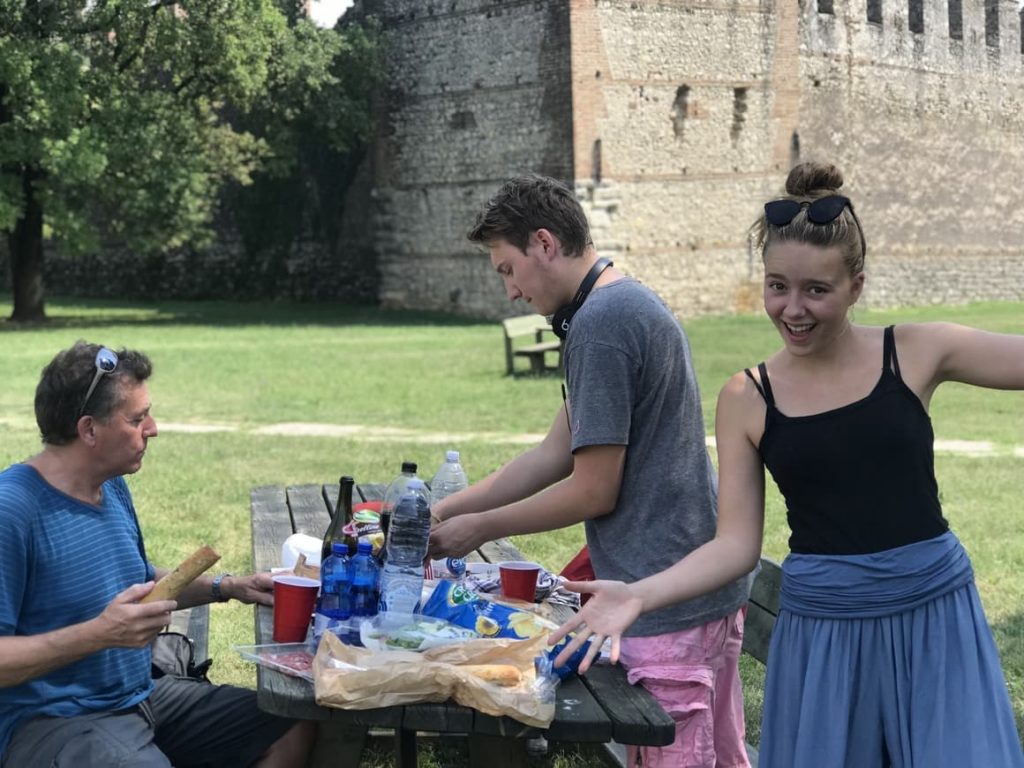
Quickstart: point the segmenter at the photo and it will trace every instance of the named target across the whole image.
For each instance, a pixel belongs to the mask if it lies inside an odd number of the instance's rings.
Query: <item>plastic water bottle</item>
[[[409,480],[416,477],[417,466],[416,462],[404,461],[401,466],[401,473],[390,483],[385,492],[382,503],[380,517],[381,530],[387,538],[391,518],[395,505],[406,489]]]
[[[329,620],[344,620],[349,618],[351,614],[350,594],[351,590],[351,564],[347,552],[347,545],[341,541],[333,543],[331,555],[321,564],[321,591],[317,613],[321,614]]]
[[[368,539],[360,538],[356,555],[351,561],[351,572],[352,576],[350,596],[351,604],[351,630],[349,640],[350,644],[361,645],[360,634],[360,625],[362,620],[376,615],[378,611],[380,576],[380,567],[372,552],[372,544]]]
[[[397,616],[407,616],[419,611],[424,577],[423,561],[427,550],[430,528],[430,513],[429,494],[423,481],[417,478],[411,478],[394,508],[386,544],[386,559],[381,576],[379,610]]]
[[[446,452],[446,458],[435,474],[431,482],[431,504],[435,505],[444,498],[468,487],[468,478],[460,462],[460,455],[458,451],[450,450]]]
[[[360,539],[356,556],[351,561],[352,582],[351,587],[351,616],[356,617],[372,617],[378,612],[378,605],[380,581],[380,567],[372,553],[372,543],[365,539]]]

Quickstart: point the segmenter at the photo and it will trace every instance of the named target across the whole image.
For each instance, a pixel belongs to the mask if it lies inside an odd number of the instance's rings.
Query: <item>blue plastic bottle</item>
[[[378,608],[380,573],[380,567],[372,553],[372,543],[365,539],[360,539],[356,555],[351,562],[352,579],[351,590],[351,617],[371,617],[377,614]]]
[[[430,512],[429,493],[424,483],[419,478],[411,478],[395,506],[390,524],[386,547],[387,555],[381,577],[379,611],[394,615],[395,622],[419,611],[424,578],[423,561],[427,550],[430,528]]]
[[[344,620],[349,618],[351,614],[350,598],[352,577],[350,561],[347,552],[347,545],[343,542],[339,541],[332,544],[332,553],[321,565],[321,591],[318,612],[331,620]]]

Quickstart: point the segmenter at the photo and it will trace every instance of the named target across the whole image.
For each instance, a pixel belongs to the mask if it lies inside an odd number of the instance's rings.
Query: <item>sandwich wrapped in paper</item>
[[[546,635],[524,640],[498,639],[472,639],[436,647],[421,652],[400,650],[378,651],[344,644],[328,631],[323,636],[313,662],[315,697],[318,705],[346,709],[365,709],[426,702],[453,701],[489,715],[507,715],[532,727],[547,728],[553,719],[557,676],[550,674],[550,663],[547,656]]]

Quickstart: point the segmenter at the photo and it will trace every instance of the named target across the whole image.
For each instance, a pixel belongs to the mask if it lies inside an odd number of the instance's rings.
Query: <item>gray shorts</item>
[[[155,689],[149,699],[136,707],[114,712],[94,713],[66,718],[42,716],[28,721],[16,728],[0,764],[5,768],[177,768],[248,768],[296,722],[265,713],[258,709],[255,691],[231,686],[218,686],[188,678],[166,676],[157,680]]]

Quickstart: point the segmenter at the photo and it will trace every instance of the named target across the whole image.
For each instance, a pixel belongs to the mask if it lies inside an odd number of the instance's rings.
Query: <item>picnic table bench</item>
[[[545,340],[545,334],[554,334],[546,318],[538,314],[512,317],[502,320],[506,361],[507,375],[516,375],[515,362],[516,357],[523,357],[529,360],[531,373],[539,374],[549,370],[561,373],[563,365],[561,339]],[[557,352],[557,362],[555,366],[549,366],[546,361],[548,352]],[[524,344],[518,343],[523,338],[531,339],[532,343]]]
[[[471,765],[498,768],[527,765],[525,740],[542,735],[554,742],[601,744],[612,742],[647,745],[667,745],[674,739],[674,721],[644,689],[629,684],[622,667],[597,665],[584,676],[573,676],[558,685],[554,720],[544,732],[507,717],[493,717],[450,702],[427,703],[362,710],[345,710],[318,706],[314,700],[312,683],[261,666],[257,668],[257,691],[259,707],[271,713],[318,722],[318,741],[312,764],[357,767],[369,727],[395,730],[395,766],[405,768],[416,765],[416,732],[468,735]],[[254,568],[263,571],[279,565],[282,542],[293,533],[322,536],[337,501],[337,485],[260,486],[251,490],[251,519]],[[497,562],[524,558],[507,539],[486,543],[465,559],[472,561]],[[255,605],[255,643],[272,643],[272,609]],[[386,486],[378,484],[358,484],[353,501],[381,500]]]

